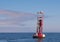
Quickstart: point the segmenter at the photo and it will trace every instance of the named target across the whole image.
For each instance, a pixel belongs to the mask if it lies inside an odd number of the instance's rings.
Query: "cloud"
[[[31,13],[18,12],[7,10],[0,10],[0,26],[10,26],[8,27],[12,26],[10,27],[17,26],[24,26],[24,22],[26,21],[35,19],[35,15]]]

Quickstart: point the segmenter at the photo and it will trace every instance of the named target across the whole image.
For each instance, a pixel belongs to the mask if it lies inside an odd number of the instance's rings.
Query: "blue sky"
[[[36,13],[42,10],[46,13],[44,14],[45,16],[44,21],[44,25],[43,32],[60,32],[60,18],[59,20],[60,16],[60,0],[0,0],[0,32],[35,32],[36,30],[36,22],[37,24],[36,17]]]

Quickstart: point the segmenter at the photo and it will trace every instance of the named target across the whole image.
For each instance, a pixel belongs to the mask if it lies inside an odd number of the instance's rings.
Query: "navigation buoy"
[[[41,11],[36,14],[38,14],[37,19],[37,29],[36,33],[33,34],[33,38],[45,38],[45,33],[44,35],[42,31],[43,29],[43,23],[44,13],[45,12]]]

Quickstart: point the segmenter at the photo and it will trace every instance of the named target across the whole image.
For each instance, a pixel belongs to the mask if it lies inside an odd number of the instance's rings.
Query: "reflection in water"
[[[38,42],[42,42],[43,39],[38,39]]]
[[[37,42],[42,42],[44,40],[42,39],[37,39]]]

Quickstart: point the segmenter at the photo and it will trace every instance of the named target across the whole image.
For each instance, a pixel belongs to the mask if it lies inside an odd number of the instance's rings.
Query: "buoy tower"
[[[36,32],[37,33],[33,34],[33,38],[44,38],[45,36],[45,34],[43,34],[43,25],[44,13],[45,12],[41,11],[36,13],[38,14],[37,18],[37,27]]]

